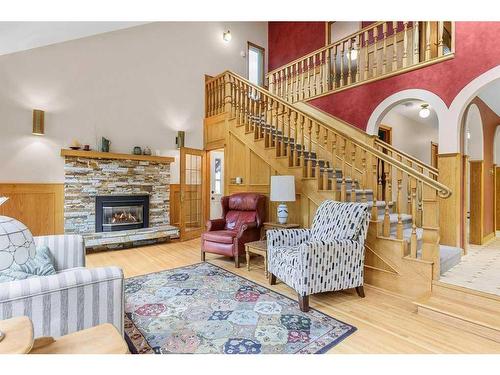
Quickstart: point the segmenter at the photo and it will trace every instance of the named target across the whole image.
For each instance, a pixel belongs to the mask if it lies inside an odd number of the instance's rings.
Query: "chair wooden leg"
[[[308,312],[309,310],[309,295],[303,296],[300,294],[298,294],[298,299],[300,310],[303,312]]]
[[[357,293],[359,297],[364,298],[365,296],[364,290],[363,286],[359,286],[355,288]]]
[[[201,261],[204,262],[205,262],[206,256],[205,257],[205,253],[202,249],[201,251]]]
[[[240,267],[239,254],[237,254],[234,256],[235,264],[235,268],[239,268]]]
[[[273,274],[269,272],[268,271],[269,279],[269,284],[272,285],[276,285],[276,276]]]

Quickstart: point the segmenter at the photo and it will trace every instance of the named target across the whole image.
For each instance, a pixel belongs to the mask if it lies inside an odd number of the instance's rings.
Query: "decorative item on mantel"
[[[151,150],[147,145],[143,150],[143,154],[145,155],[149,155],[148,156],[152,154]]]
[[[281,202],[277,208],[277,216],[279,224],[286,224],[288,217],[288,210],[287,206],[285,202],[292,202],[296,200],[295,191],[295,179],[293,175],[287,175],[283,176],[271,176],[271,186],[270,201]]]
[[[73,139],[70,146],[69,147],[70,149],[75,150],[79,150],[81,149],[81,145],[79,141],[75,139]]]
[[[142,155],[142,151],[141,147],[137,146],[136,145],[133,149],[133,154],[136,155]]]
[[[104,137],[102,137],[101,140],[101,152],[109,152],[110,150],[110,144],[111,144],[110,140],[109,140]]]

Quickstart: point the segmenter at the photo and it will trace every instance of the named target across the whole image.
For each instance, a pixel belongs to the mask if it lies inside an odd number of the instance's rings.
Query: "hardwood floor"
[[[411,301],[370,286],[365,286],[366,298],[362,299],[356,294],[355,290],[314,295],[310,299],[310,306],[336,318],[357,327],[358,331],[330,350],[329,353],[500,353],[500,344],[495,342],[438,322],[423,316],[417,315],[416,308]],[[87,266],[92,267],[115,265],[122,267],[126,277],[149,273],[196,263],[200,261],[200,244],[199,239],[183,242],[178,242],[117,251],[101,252],[87,255]],[[252,270],[248,272],[244,263],[239,269],[234,268],[234,261],[207,253],[207,261],[222,267],[295,299],[296,293],[280,281],[274,286],[269,285],[264,275],[262,257],[252,257]]]

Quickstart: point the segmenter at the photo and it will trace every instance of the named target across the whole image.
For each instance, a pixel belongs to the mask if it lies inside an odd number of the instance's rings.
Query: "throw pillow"
[[[0,271],[0,282],[5,282],[17,280],[22,280],[36,276],[47,276],[56,274],[56,271],[54,267],[54,260],[52,254],[47,246],[40,246],[36,248],[36,252],[34,257],[27,260],[24,264],[20,265],[16,263],[12,264],[10,268]]]

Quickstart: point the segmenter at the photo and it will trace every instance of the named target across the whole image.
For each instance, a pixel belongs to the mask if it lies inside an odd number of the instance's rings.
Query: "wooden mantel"
[[[148,161],[167,164],[175,161],[174,157],[143,155],[126,154],[118,153],[105,152],[91,151],[77,150],[65,149],[61,149],[61,156],[68,157],[80,157],[98,159],[106,159],[129,160]]]

